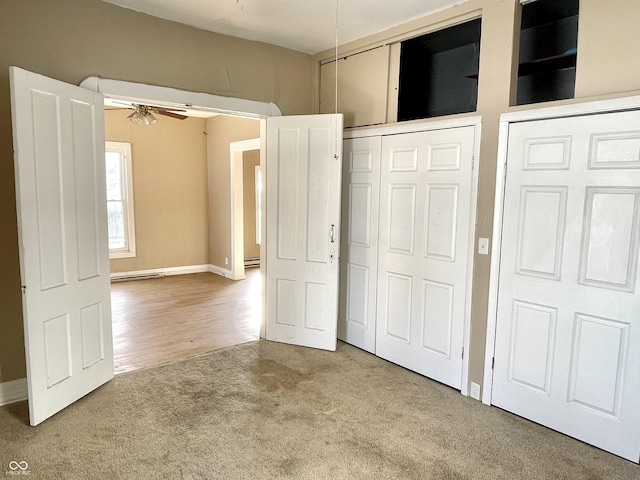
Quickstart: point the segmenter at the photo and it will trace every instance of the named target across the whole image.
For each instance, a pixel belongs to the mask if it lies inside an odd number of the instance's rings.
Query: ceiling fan
[[[154,117],[153,113],[181,120],[188,118],[189,117],[176,112],[186,112],[186,110],[148,105],[131,103],[132,104],[115,101],[110,102],[124,105],[129,109],[133,109],[134,111],[127,118],[132,122],[136,124],[145,125],[149,126],[155,124],[158,120]]]
[[[133,104],[135,111],[130,115],[127,118],[135,124],[152,125],[157,121],[151,112],[173,118],[181,120],[188,118],[187,116],[174,112],[185,112],[185,110],[152,106],[137,104]]]

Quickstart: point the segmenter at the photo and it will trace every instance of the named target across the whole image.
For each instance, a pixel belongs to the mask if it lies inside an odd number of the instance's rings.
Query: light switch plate
[[[478,243],[478,254],[484,255],[488,255],[489,251],[489,242],[488,238],[479,238]]]

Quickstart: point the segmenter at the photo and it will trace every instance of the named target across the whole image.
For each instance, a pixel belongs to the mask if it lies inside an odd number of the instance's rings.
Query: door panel
[[[638,243],[640,239],[638,232],[638,216],[640,212],[640,188],[601,187],[586,187],[585,212],[580,264],[579,283],[596,287],[631,292],[635,292],[636,263],[634,260],[638,257]]]
[[[520,415],[636,462],[640,453],[640,368],[640,295],[637,287],[640,204],[640,112],[625,112],[512,124],[509,130],[507,170],[505,193],[492,403]]]
[[[113,377],[113,351],[112,347],[104,156],[103,97],[99,94],[13,67],[10,71],[21,270],[30,416],[31,425],[36,425]]]
[[[346,234],[342,237],[341,254],[341,290],[340,311],[338,325],[338,338],[367,351],[375,354],[376,301],[379,209],[381,136],[344,140],[343,190],[342,195],[345,202],[342,219],[342,230]]]
[[[104,169],[104,160],[95,154],[95,136],[92,130],[97,126],[93,121],[95,106],[89,103],[72,100],[72,116],[74,136],[73,141],[73,151],[75,178],[75,205],[77,232],[77,250],[78,274],[80,280],[86,280],[101,275],[101,243],[97,226],[100,221],[100,209],[104,208],[104,204],[99,204],[99,197],[95,194],[101,190],[97,182],[102,176],[101,169]]]
[[[473,126],[382,137],[381,172],[377,311],[376,354],[391,361],[456,388],[461,388],[462,374],[462,354],[469,273],[472,268],[468,261],[469,250],[472,246],[471,198],[474,133]]]
[[[268,118],[267,122],[266,219],[267,241],[266,285],[266,339],[275,341],[331,350],[336,349],[339,269],[338,263],[340,235],[340,196],[342,141],[342,115],[316,115],[310,116]]]

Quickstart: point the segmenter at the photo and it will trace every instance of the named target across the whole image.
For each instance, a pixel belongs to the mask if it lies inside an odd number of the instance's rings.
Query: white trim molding
[[[0,406],[2,406],[14,403],[28,399],[28,390],[26,377],[16,380],[0,383]]]
[[[172,88],[125,81],[115,80],[91,76],[82,81],[79,86],[98,92],[110,98],[125,100],[133,100],[138,103],[151,103],[155,105],[169,107],[185,107],[225,114],[257,118],[262,118],[281,115],[280,109],[273,103],[262,102],[231,97],[226,97],[204,93],[191,92]]]
[[[502,232],[504,205],[504,191],[506,184],[507,152],[507,146],[510,124],[528,121],[578,116],[621,111],[636,110],[640,109],[640,95],[606,100],[602,100],[533,109],[507,113],[501,115],[500,120],[496,175],[493,226],[488,307],[487,312],[487,327],[485,351],[484,378],[482,392],[482,402],[491,406],[493,376],[493,360],[495,353],[495,335],[496,331]]]
[[[237,276],[230,270],[219,267],[212,264],[208,266],[209,268],[209,272],[214,274],[219,275],[232,280],[241,280],[246,278],[244,274],[241,276]]]
[[[344,140],[348,139],[384,135],[391,135],[416,132],[428,130],[448,129],[453,128],[469,126],[480,126],[483,118],[479,115],[471,116],[458,116],[451,118],[444,119],[440,118],[432,119],[423,119],[411,121],[387,124],[376,126],[356,127],[345,129],[343,136]]]
[[[196,265],[172,267],[164,267],[160,268],[134,271],[124,272],[113,272],[109,275],[112,281],[123,280],[127,280],[139,278],[149,278],[197,273],[203,273],[210,272],[210,265],[206,264],[201,265]]]

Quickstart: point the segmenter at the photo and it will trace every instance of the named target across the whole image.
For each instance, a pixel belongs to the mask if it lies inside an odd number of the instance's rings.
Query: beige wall
[[[640,36],[637,29],[640,24],[640,5],[637,0],[581,0],[578,39],[577,75],[576,82],[576,97],[584,97],[637,91],[640,87]]]
[[[256,120],[236,117],[217,116],[207,120],[207,144],[209,187],[209,263],[226,270],[230,269],[231,251],[231,228],[230,173],[230,143],[233,142],[252,139],[260,137],[260,122]],[[224,262],[227,258],[229,263]]]
[[[127,110],[105,111],[105,140],[131,143],[132,154],[136,246],[136,257],[111,260],[111,272],[124,272],[169,267],[208,264],[208,200],[206,140],[205,134],[206,120],[201,118],[190,118],[179,120],[156,115],[157,123],[152,126],[135,125],[126,118],[131,112]]]
[[[260,150],[250,150],[243,153],[243,207],[244,213],[243,217],[244,223],[244,259],[260,259],[260,245],[256,243],[256,210],[255,179],[255,167],[260,164]]]
[[[152,17],[96,0],[1,0],[0,5],[0,176],[3,183],[0,193],[0,223],[5,227],[0,230],[0,311],[0,383],[25,377],[25,364],[17,240],[8,68],[13,65],[77,85],[85,78],[92,75],[275,103],[279,106],[284,114],[309,114],[312,107],[312,62],[310,56],[282,48],[211,33]]]
[[[443,28],[478,16],[482,17],[478,103],[476,112],[470,115],[482,114],[482,136],[479,180],[476,243],[478,237],[492,238],[492,230],[499,119],[503,112],[535,108],[540,105],[511,107],[512,89],[512,78],[515,72],[513,58],[517,48],[516,38],[519,31],[519,0],[470,0],[465,3],[341,47],[340,54],[353,53]],[[640,93],[640,36],[637,31],[640,20],[640,10],[637,0],[581,0],[578,40],[578,54],[576,80],[576,99],[552,103],[557,104],[575,103],[592,99]],[[474,269],[471,332],[470,381],[482,385],[483,376],[490,266],[490,256],[476,254]],[[334,51],[327,51],[315,56],[317,70],[320,61],[334,57]],[[317,89],[318,73],[315,77]]]
[[[317,64],[309,56],[281,48],[209,33],[133,12],[96,0],[3,0],[0,9],[0,177],[5,182],[0,191],[0,221],[5,227],[0,234],[0,290],[6,293],[0,296],[0,350],[1,382],[25,376],[16,232],[7,66],[15,65],[75,84],[92,74],[101,76],[276,103],[285,114],[308,114],[317,98],[311,93],[318,83]],[[483,25],[481,45],[478,112],[484,117],[479,178],[477,236],[491,238],[499,114],[536,106],[510,107],[513,46],[518,0],[470,0],[460,5],[344,46],[343,51],[355,51],[441,28],[481,14]],[[581,0],[575,101],[640,93],[640,36],[636,33],[640,18],[637,0]],[[209,262],[225,269],[224,258],[230,256],[229,225],[229,179],[228,142],[257,137],[258,127],[247,127],[234,139],[224,119],[208,121],[208,144],[217,144],[216,153],[209,156],[210,204],[210,233]],[[470,381],[482,382],[489,272],[489,256],[476,256],[472,313],[472,339]],[[326,52],[314,59],[329,58],[333,53]]]

